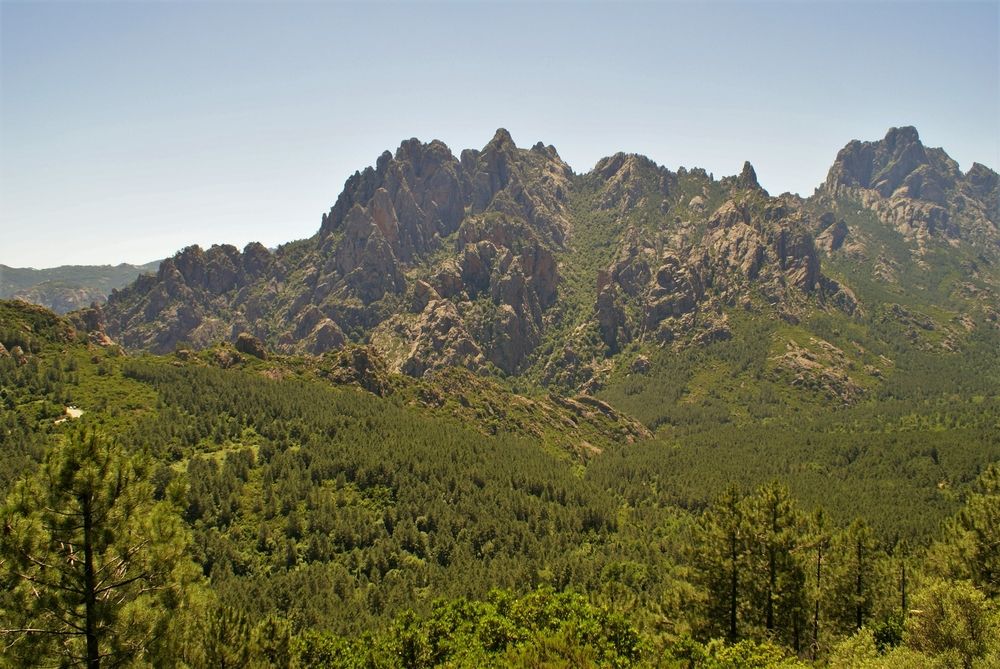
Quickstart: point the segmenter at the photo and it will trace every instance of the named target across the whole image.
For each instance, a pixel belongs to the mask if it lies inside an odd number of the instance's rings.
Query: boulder
[[[816,239],[816,243],[818,247],[829,253],[839,250],[843,246],[844,242],[848,235],[849,231],[848,227],[845,221],[841,219],[825,228]]]
[[[462,272],[455,261],[450,260],[443,265],[435,274],[432,280],[432,284],[439,295],[443,297],[448,298],[461,294],[465,289],[465,285],[462,279]]]
[[[315,355],[338,349],[344,346],[347,340],[343,332],[337,324],[331,318],[323,318],[314,328],[306,339],[305,344],[306,350]]]
[[[650,370],[652,365],[648,357],[639,354],[633,362],[630,368],[633,373],[644,374]]]
[[[235,343],[236,350],[243,353],[265,361],[268,357],[268,353],[262,341],[256,337],[246,332],[241,332],[237,337]]]
[[[325,355],[322,374],[332,381],[339,384],[354,384],[378,396],[388,395],[392,390],[391,377],[385,362],[371,346],[350,345],[338,351]]]
[[[227,369],[242,362],[242,357],[238,352],[226,347],[221,347],[212,351],[212,361],[221,368]]]
[[[488,359],[504,372],[510,374],[516,372],[529,353],[539,343],[539,332],[536,325],[517,311],[510,304],[500,304],[495,311],[493,319],[486,327],[484,335],[485,353]]]
[[[9,354],[19,366],[22,365],[27,364],[28,360],[28,354],[19,345],[15,345],[10,349]]]
[[[441,299],[441,297],[435,289],[428,283],[422,280],[416,280],[413,285],[410,301],[410,310],[415,313],[422,312],[431,300]]]

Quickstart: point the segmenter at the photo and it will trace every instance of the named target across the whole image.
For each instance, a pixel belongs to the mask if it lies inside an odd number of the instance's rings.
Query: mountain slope
[[[813,216],[826,268],[849,283],[879,317],[902,326],[905,338],[913,345],[951,351],[961,347],[963,338],[976,327],[998,327],[1000,296],[1000,176],[977,162],[964,175],[942,149],[923,147],[915,128],[891,129],[882,141],[850,143],[840,152],[825,182],[804,205]]]
[[[493,365],[510,373],[518,368],[541,330],[542,312],[554,302],[557,279],[553,255],[567,233],[564,184],[570,173],[553,149],[536,145],[531,151],[517,150],[506,131],[502,131],[481,151],[464,151],[460,161],[440,142],[405,141],[393,157],[385,152],[375,166],[353,176],[313,238],[281,247],[273,255],[259,245],[249,245],[242,253],[232,247],[188,248],[162,264],[156,279],[143,280],[112,296],[106,312],[106,329],[127,346],[167,351],[184,339],[200,345],[247,330],[280,350],[318,353],[341,346],[347,339],[363,341],[390,316],[411,313],[420,320],[401,318],[383,327],[383,339],[410,338],[409,325],[418,329],[413,348],[390,355],[394,366],[418,372],[430,366],[458,363],[477,370]],[[501,319],[475,318],[471,312],[490,304],[502,315]],[[419,354],[430,347],[442,353],[426,358]]]

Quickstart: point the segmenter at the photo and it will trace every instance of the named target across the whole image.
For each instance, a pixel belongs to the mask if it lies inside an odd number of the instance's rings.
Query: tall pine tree
[[[187,536],[176,513],[166,502],[154,502],[144,459],[127,456],[122,449],[95,436],[79,433],[65,445],[53,449],[37,472],[17,485],[2,508],[0,543],[0,626],[5,654],[21,666],[58,663],[63,666],[85,666],[93,669],[143,655],[154,646],[170,612],[181,602],[185,582],[193,576],[186,554]]]

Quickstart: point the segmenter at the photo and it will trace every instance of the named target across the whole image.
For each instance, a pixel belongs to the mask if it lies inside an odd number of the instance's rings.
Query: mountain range
[[[734,327],[761,319],[787,324],[797,334],[772,333],[772,368],[849,402],[885,372],[892,358],[837,344],[816,327],[821,321],[836,330],[876,330],[880,318],[896,321],[909,341],[926,348],[956,349],[976,327],[997,327],[1000,286],[1000,176],[977,162],[964,174],[942,149],[924,147],[914,127],[891,128],[881,141],[851,141],[837,155],[827,177],[811,197],[768,194],[747,162],[739,175],[718,179],[699,168],[671,171],[640,155],[620,153],[601,160],[587,174],[575,174],[551,145],[518,148],[507,131],[500,128],[482,150],[467,149],[456,155],[440,141],[407,140],[349,179],[314,236],[269,250],[262,245],[189,247],[162,262],[157,272],[111,292],[106,305],[86,315],[86,321],[130,349],[164,352],[250,336],[276,352],[321,354],[353,343],[369,345],[391,370],[417,377],[451,365],[568,389],[598,390],[618,373],[641,372],[654,349],[681,350],[732,337]]]

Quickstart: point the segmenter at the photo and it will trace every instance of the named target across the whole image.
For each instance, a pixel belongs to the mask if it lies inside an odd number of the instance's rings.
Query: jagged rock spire
[[[745,161],[741,172],[737,178],[737,183],[740,188],[747,189],[759,189],[760,187],[755,170],[749,161]]]

